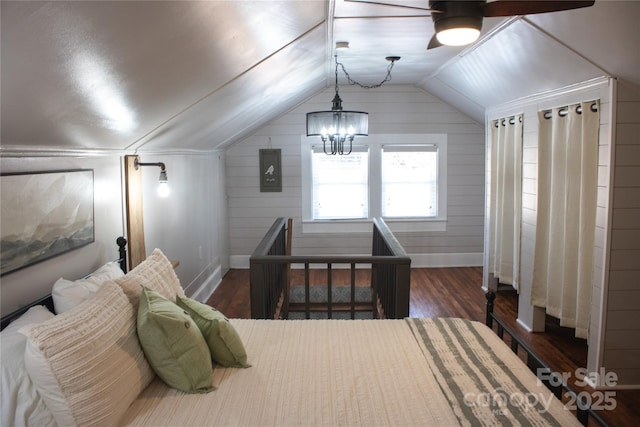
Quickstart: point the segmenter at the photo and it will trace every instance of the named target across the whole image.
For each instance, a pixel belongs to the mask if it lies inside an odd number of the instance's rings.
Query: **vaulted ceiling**
[[[351,48],[338,54],[352,78],[367,84],[377,83],[386,75],[386,56],[400,56],[389,84],[413,84],[435,95],[482,123],[486,109],[509,101],[607,75],[623,78],[640,86],[640,31],[640,1],[597,0],[594,6],[583,9],[521,17],[485,19],[480,40],[469,47],[426,49],[434,30],[427,8],[428,0],[388,0],[397,6],[350,0],[108,1],[1,1],[1,154],[60,151],[209,150],[224,148],[334,83],[334,42],[347,40]]]

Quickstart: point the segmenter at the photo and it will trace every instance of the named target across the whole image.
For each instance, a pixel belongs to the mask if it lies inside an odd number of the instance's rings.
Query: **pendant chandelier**
[[[325,154],[330,155],[347,155],[351,153],[353,146],[353,140],[356,135],[363,136],[368,136],[368,113],[359,111],[345,111],[342,107],[342,100],[339,95],[338,78],[338,66],[341,66],[350,84],[355,84],[366,89],[380,86],[391,79],[391,71],[395,61],[399,60],[399,57],[386,57],[391,63],[388,68],[387,77],[379,84],[370,86],[364,85],[352,80],[342,64],[338,62],[337,55],[335,55],[335,95],[332,102],[332,109],[328,111],[317,111],[307,113],[306,121],[307,129],[307,136],[320,136]]]

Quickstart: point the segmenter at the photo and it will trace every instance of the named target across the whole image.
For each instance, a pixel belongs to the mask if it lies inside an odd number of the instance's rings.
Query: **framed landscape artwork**
[[[94,242],[94,170],[78,170],[1,174],[0,179],[0,194],[1,198],[0,215],[0,275],[4,275]]]

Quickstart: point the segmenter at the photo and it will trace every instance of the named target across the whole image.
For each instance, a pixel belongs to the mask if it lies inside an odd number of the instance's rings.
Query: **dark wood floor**
[[[422,268],[412,269],[411,284],[410,317],[460,317],[484,322],[485,314],[485,302],[484,293],[481,288],[482,278],[482,269],[474,267],[468,268]],[[583,391],[593,395],[593,389],[575,386],[575,370],[587,365],[587,344],[585,340],[575,338],[571,329],[560,327],[557,320],[547,316],[546,333],[529,333],[516,322],[517,314],[517,294],[513,291],[500,291],[496,300],[496,313],[526,344],[556,372],[568,372],[573,374],[568,383],[578,392]],[[230,318],[250,318],[249,279],[249,270],[230,270],[225,277],[208,302]],[[614,410],[602,411],[601,416],[610,426],[637,426],[640,422],[640,390],[616,390],[614,399],[616,406]],[[311,276],[311,284],[319,284],[326,283],[326,270],[313,270]],[[334,270],[333,280],[335,284],[348,283],[348,270]],[[359,270],[356,279],[357,284],[363,285],[368,282],[368,272]],[[303,283],[302,270],[292,270],[292,284]]]

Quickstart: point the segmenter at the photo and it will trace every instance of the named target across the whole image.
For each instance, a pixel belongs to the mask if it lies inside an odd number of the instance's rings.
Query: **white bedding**
[[[577,421],[487,326],[461,319],[335,320],[230,320],[248,357],[249,369],[214,367],[211,377],[215,390],[205,394],[190,394],[168,387],[154,374],[139,343],[136,315],[142,287],[152,289],[171,301],[184,294],[169,260],[157,249],[153,254],[124,277],[104,283],[90,298],[56,317],[48,313],[45,321],[29,328],[19,326],[21,321],[33,323],[27,315],[2,332],[2,357],[13,361],[11,376],[3,373],[2,420],[13,418],[15,425],[27,424],[46,409],[48,419],[39,418],[44,425],[83,425],[207,426],[441,426],[464,425],[577,425]],[[21,391],[31,380],[29,394]],[[18,326],[26,336],[13,334]],[[177,329],[179,339],[188,335]],[[185,354],[179,348],[176,359]],[[206,380],[210,367],[202,372]]]
[[[168,388],[158,378],[142,393],[125,414],[123,425],[210,426],[214,425],[277,426],[315,426],[338,425],[411,426],[492,425],[505,421],[508,411],[496,411],[492,407],[470,409],[466,403],[451,404],[452,395],[446,385],[450,378],[447,374],[433,373],[434,361],[424,343],[413,335],[421,330],[420,324],[405,320],[348,320],[282,321],[233,319],[233,324],[244,341],[252,368],[245,369],[213,369],[214,384],[218,389],[208,394],[187,394]],[[472,353],[489,365],[489,371],[496,371],[505,366],[522,378],[532,393],[550,395],[545,386],[536,384],[535,378],[521,361],[484,325],[463,321],[461,330],[472,328],[463,332],[462,340],[478,341],[477,333],[502,347],[496,352],[484,354],[477,342],[471,343]],[[556,400],[542,418],[535,412],[527,413],[524,418],[533,425],[573,425],[578,421]],[[453,363],[460,358],[458,345],[437,339],[443,331],[434,329],[433,336],[426,341],[436,343],[435,351]],[[499,357],[495,364],[488,358]],[[472,385],[468,391],[477,390]]]
[[[205,395],[188,395],[168,388],[156,379],[136,400],[125,416],[123,425],[186,425],[197,426],[208,425],[313,426],[336,425],[450,425],[455,418],[446,399],[428,397],[437,386],[434,376],[425,367],[424,358],[404,320],[367,321],[350,321],[328,320],[306,321],[233,320],[233,324],[242,338],[252,367],[247,369],[214,369],[214,383],[219,389]]]

